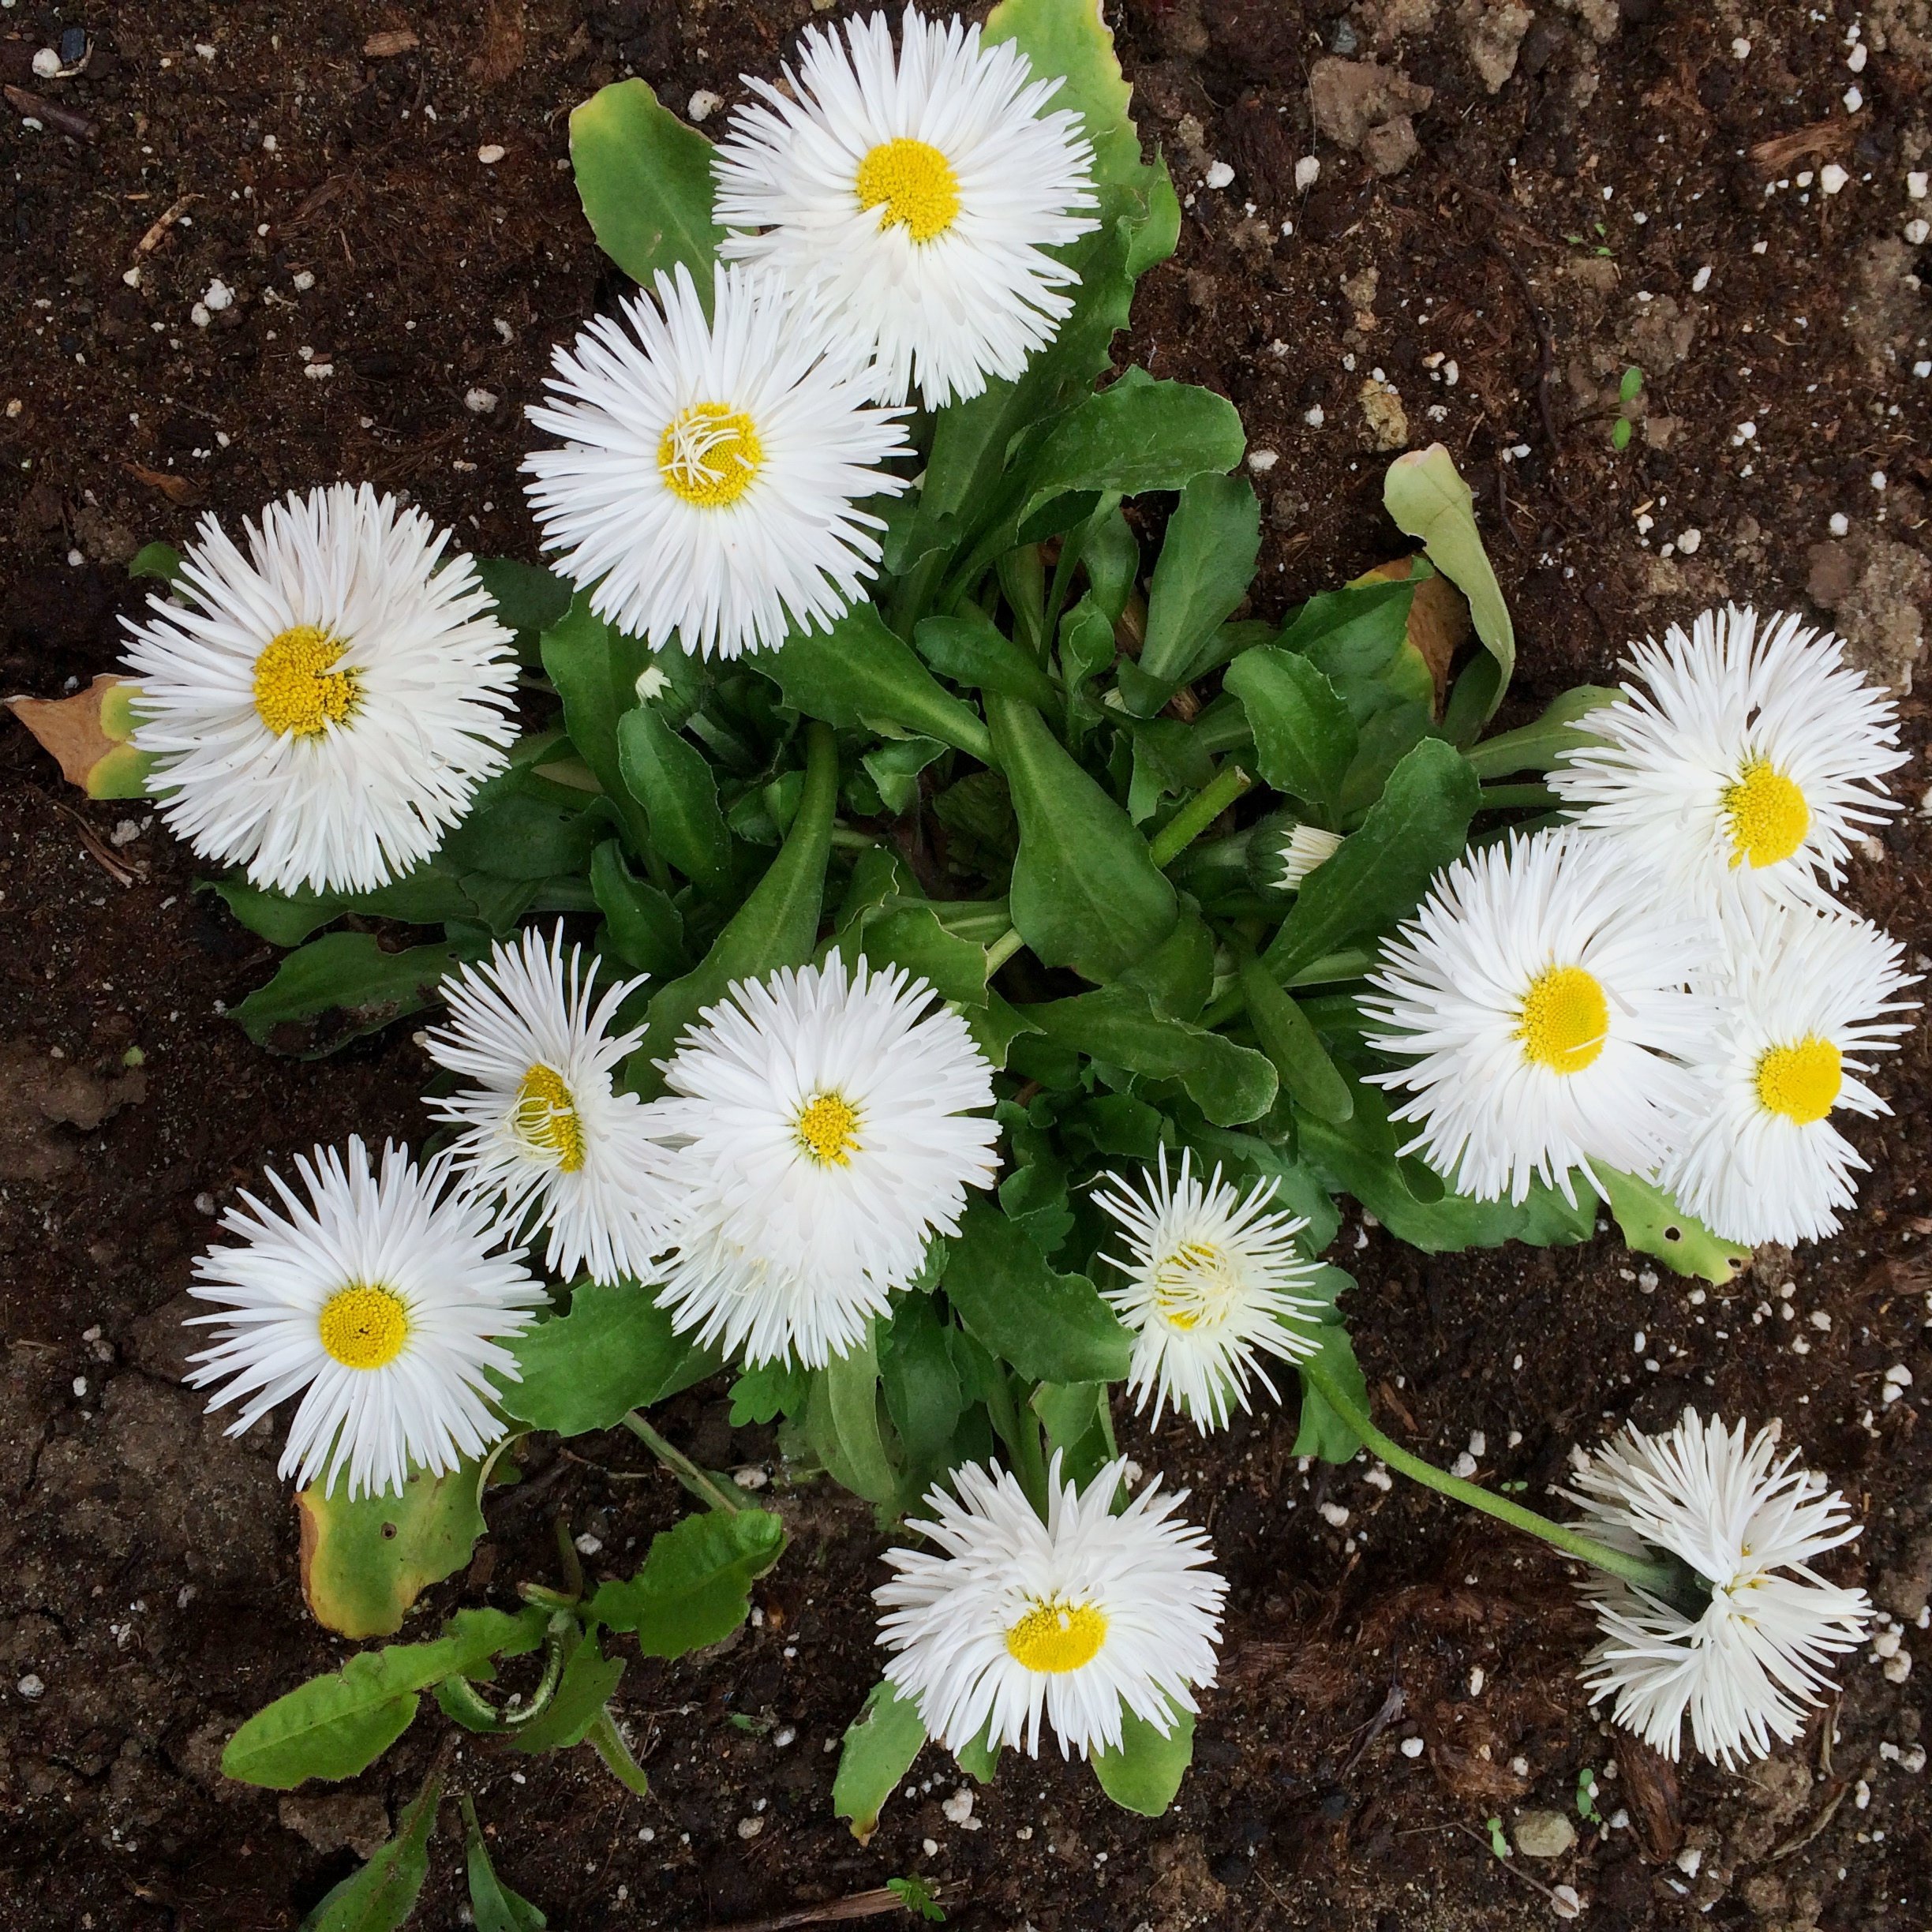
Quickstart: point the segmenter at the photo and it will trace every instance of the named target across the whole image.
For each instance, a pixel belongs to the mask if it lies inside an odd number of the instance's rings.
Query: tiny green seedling
[[[945,1922],[946,1914],[937,1903],[932,1892],[924,1881],[915,1876],[889,1878],[885,1889],[897,1897],[904,1910],[925,1921],[935,1923]]]
[[[1507,1859],[1512,1856],[1512,1848],[1505,1833],[1500,1817],[1492,1815],[1485,1821],[1491,1849],[1499,1859]]]
[[[1638,399],[1643,388],[1643,373],[1639,366],[1633,365],[1627,369],[1619,384],[1619,399],[1620,407],[1626,408]],[[1613,425],[1612,436],[1613,448],[1620,452],[1629,446],[1632,435],[1632,422],[1627,414],[1619,414]]]
[[[1602,1820],[1595,1804],[1599,1786],[1593,1769],[1586,1766],[1579,1773],[1576,1793],[1576,1807],[1579,1816],[1589,1823],[1601,1825]]]

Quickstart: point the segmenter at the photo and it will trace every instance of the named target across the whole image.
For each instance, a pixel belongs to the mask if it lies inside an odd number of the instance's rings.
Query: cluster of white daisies
[[[1384,947],[1363,1009],[1380,1029],[1371,1043],[1407,1062],[1379,1080],[1410,1094],[1394,1118],[1418,1124],[1409,1145],[1467,1196],[1521,1201],[1537,1179],[1574,1199],[1574,1176],[1601,1193],[1593,1163],[1650,1178],[1728,1241],[1793,1245],[1836,1232],[1864,1161],[1830,1116],[1889,1111],[1862,1076],[1910,1028],[1902,945],[1834,900],[1852,842],[1896,807],[1883,777],[1904,762],[1893,701],[1844,661],[1844,645],[1784,616],[1760,625],[1751,611],[1729,608],[1634,650],[1623,695],[1581,721],[1592,742],[1566,754],[1548,784],[1574,818],[1562,826],[1475,848],[1444,871],[1421,910]]]

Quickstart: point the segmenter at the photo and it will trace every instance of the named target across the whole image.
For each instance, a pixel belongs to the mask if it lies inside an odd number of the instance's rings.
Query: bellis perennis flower
[[[928,1733],[956,1752],[983,1736],[1036,1756],[1043,1718],[1066,1754],[1121,1747],[1124,1713],[1130,1712],[1166,1736],[1179,1713],[1197,1709],[1192,1690],[1213,1683],[1225,1582],[1212,1569],[1205,1533],[1174,1516],[1186,1493],[1161,1495],[1158,1480],[1140,1492],[1119,1515],[1110,1512],[1125,1464],[1109,1462],[1084,1491],[1061,1480],[1058,1455],[1049,1473],[1049,1515],[1043,1523],[1013,1475],[967,1463],[952,1477],[955,1495],[936,1487],[926,1499],[932,1518],[908,1523],[938,1547],[937,1552],[895,1548],[885,1559],[897,1574],[874,1593],[883,1609],[879,1642],[895,1653],[885,1674],[899,1693],[915,1701]]]
[[[1694,1053],[1710,1020],[1710,1002],[1687,993],[1685,982],[1708,957],[1713,937],[1702,921],[1673,915],[1608,844],[1544,832],[1471,852],[1445,870],[1422,908],[1384,947],[1362,1011],[1385,1029],[1370,1044],[1413,1063],[1373,1080],[1415,1094],[1392,1118],[1421,1124],[1403,1153],[1417,1151],[1460,1192],[1479,1200],[1523,1200],[1537,1178],[1574,1200],[1571,1173],[1596,1159],[1621,1170],[1651,1170],[1673,1143],[1696,1103],[1697,1088],[1679,1061]]]
[[[426,859],[465,814],[480,783],[504,766],[514,736],[515,652],[469,556],[446,554],[450,536],[388,496],[343,484],[272,504],[245,530],[246,555],[207,516],[183,556],[178,585],[185,605],[152,599],[144,621],[133,624],[125,666],[140,685],[135,744],[156,760],[148,782],[170,827],[209,861],[244,866],[251,884],[283,893],[373,890]]]
[[[984,45],[979,26],[930,22],[908,7],[897,58],[884,15],[846,21],[843,47],[834,29],[807,28],[797,73],[786,70],[787,90],[747,76],[762,101],[738,110],[716,156],[717,219],[731,229],[722,252],[773,268],[822,300],[833,326],[875,355],[879,393],[899,402],[916,386],[928,409],[982,393],[989,376],[1016,378],[1069,313],[1075,271],[1046,253],[1092,229],[1091,152],[1076,111],[1046,109],[1061,80],[1033,80],[1027,58],[1011,43]]]
[[[1654,874],[1696,908],[1724,914],[1764,898],[1792,905],[1823,905],[1842,878],[1850,839],[1898,808],[1885,793],[1881,777],[1904,762],[1893,701],[1844,661],[1845,645],[1786,616],[1759,622],[1754,612],[1734,607],[1699,615],[1689,634],[1673,625],[1662,642],[1636,646],[1627,665],[1646,688],[1626,682],[1622,700],[1589,711],[1579,722],[1600,743],[1571,754],[1548,775],[1551,788],[1580,813],[1580,824],[1614,841],[1624,863]]]
[[[849,344],[834,349],[824,320],[769,275],[718,266],[709,321],[688,271],[680,263],[674,277],[656,276],[656,301],[641,292],[616,317],[598,317],[556,357],[549,403],[530,409],[530,421],[566,441],[526,458],[529,499],[563,574],[588,591],[596,614],[658,649],[675,637],[688,653],[726,657],[781,644],[791,628],[828,627],[857,597],[880,558],[882,519],[856,506],[864,499],[903,492],[907,482],[879,466],[908,450],[895,412],[872,406]]]
[[[516,1361],[502,1343],[522,1332],[546,1297],[514,1256],[496,1252],[499,1231],[488,1206],[450,1191],[444,1163],[419,1169],[401,1147],[385,1146],[379,1173],[360,1139],[350,1140],[346,1156],[321,1149],[296,1163],[306,1199],[271,1171],[279,1210],[245,1193],[222,1224],[242,1245],[216,1248],[197,1260],[193,1296],[224,1306],[192,1322],[219,1324],[215,1345],[193,1358],[192,1386],[224,1385],[209,1406],[243,1405],[229,1432],[242,1434],[281,1401],[301,1396],[279,1468],[303,1486],[347,1472],[350,1496],[399,1492],[412,1466],[441,1473],[500,1439],[504,1426],[491,1406],[490,1374],[517,1380]]]
[[[739,982],[684,1039],[664,1069],[669,1095],[651,1106],[653,1130],[681,1147],[672,1174],[684,1200],[660,1297],[676,1324],[753,1365],[792,1354],[811,1367],[848,1352],[922,1265],[931,1234],[957,1233],[968,1187],[987,1187],[994,1176],[993,1099],[990,1069],[962,1020],[936,1002],[931,987],[896,967],[873,973],[862,959],[852,975],[836,953],[823,967],[782,970],[767,980]]]
[[[1817,1704],[1830,1658],[1856,1646],[1872,1614],[1865,1592],[1828,1583],[1811,1567],[1812,1559],[1859,1534],[1842,1497],[1795,1465],[1795,1453],[1777,1459],[1775,1427],[1752,1437],[1687,1410],[1676,1428],[1654,1438],[1631,1427],[1590,1455],[1578,1455],[1575,1495],[1592,1535],[1632,1555],[1663,1551],[1680,1559],[1710,1587],[1709,1604],[1695,1614],[1598,1573],[1586,1585],[1604,1637],[1585,1671],[1593,1702],[1612,1698],[1615,1719],[1668,1758],[1677,1758],[1686,1717],[1695,1749],[1728,1767],[1767,1754],[1773,1739],[1790,1743],[1801,1734],[1805,1709]]]

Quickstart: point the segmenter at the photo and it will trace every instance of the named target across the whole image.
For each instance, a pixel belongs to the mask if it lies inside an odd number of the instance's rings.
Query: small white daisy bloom
[[[1413,1063],[1372,1080],[1416,1095],[1392,1118],[1421,1123],[1408,1145],[1465,1196],[1522,1201],[1537,1177],[1573,1201],[1572,1172],[1599,1159],[1619,1170],[1650,1170],[1664,1155],[1696,1100],[1696,1085],[1679,1061],[1693,1054],[1709,1020],[1711,1002],[1686,991],[1686,982],[1711,949],[1709,931],[1659,907],[1657,894],[1634,882],[1621,852],[1605,843],[1548,831],[1467,853],[1441,874],[1420,912],[1385,944],[1362,1011],[1387,1030],[1369,1043]]]
[[[836,953],[825,964],[735,984],[664,1065],[668,1095],[652,1106],[653,1131],[682,1146],[676,1171],[688,1199],[659,1296],[676,1325],[752,1365],[792,1354],[810,1367],[847,1352],[920,1267],[932,1234],[957,1234],[968,1188],[990,1186],[996,1170],[994,1122],[990,1071],[963,1020],[900,967],[873,972],[862,958],[852,977]]]
[[[1136,1336],[1129,1382],[1142,1413],[1153,1398],[1156,1426],[1169,1402],[1193,1420],[1200,1432],[1226,1426],[1232,1404],[1249,1410],[1251,1379],[1279,1399],[1266,1361],[1305,1359],[1319,1346],[1312,1317],[1320,1304],[1294,1291],[1312,1282],[1320,1265],[1302,1256],[1294,1241],[1308,1222],[1283,1212],[1267,1212],[1276,1183],[1257,1181],[1244,1199],[1216,1168],[1205,1185],[1191,1170],[1191,1151],[1183,1150],[1178,1181],[1170,1180],[1164,1147],[1156,1170],[1143,1170],[1140,1188],[1111,1172],[1103,1177],[1114,1191],[1097,1190],[1094,1200],[1127,1234],[1128,1253],[1106,1257],[1126,1276],[1125,1284],[1106,1290],[1106,1298]]]
[[[1637,645],[1626,665],[1648,688],[1624,683],[1623,699],[1589,712],[1583,724],[1601,743],[1572,752],[1549,775],[1550,788],[1581,812],[1579,823],[1616,840],[1627,857],[1657,874],[1694,904],[1726,913],[1763,897],[1790,904],[1824,904],[1844,875],[1849,840],[1898,808],[1885,792],[1881,775],[1903,764],[1894,702],[1844,661],[1844,643],[1784,615],[1759,623],[1754,611],[1732,607],[1697,616],[1690,635],[1672,625],[1662,643]]]
[[[903,492],[908,482],[879,466],[909,451],[898,412],[873,406],[849,346],[834,350],[822,320],[792,299],[775,276],[718,266],[710,321],[687,269],[679,264],[675,277],[656,276],[657,302],[642,292],[624,303],[621,317],[598,316],[554,358],[549,403],[530,409],[530,421],[566,443],[526,456],[527,492],[548,549],[562,552],[559,569],[590,597],[596,614],[657,650],[675,638],[687,653],[728,657],[781,644],[792,628],[827,628],[858,597],[880,558],[882,519],[856,506],[866,499]]]
[[[1309,874],[1335,853],[1342,842],[1342,835],[1308,822],[1272,825],[1260,838],[1258,882],[1277,891],[1297,890]]]
[[[347,1471],[350,1496],[399,1492],[412,1468],[446,1473],[502,1436],[489,1376],[519,1379],[514,1356],[500,1343],[522,1333],[547,1297],[515,1256],[495,1251],[500,1234],[486,1204],[451,1190],[444,1162],[418,1169],[403,1148],[385,1144],[379,1174],[360,1138],[350,1139],[346,1159],[331,1149],[296,1160],[307,1201],[271,1170],[268,1178],[282,1200],[279,1210],[245,1193],[222,1224],[244,1245],[216,1248],[197,1260],[193,1295],[224,1307],[189,1322],[219,1325],[215,1346],[193,1357],[192,1386],[224,1383],[209,1408],[243,1403],[228,1433],[243,1434],[280,1402],[301,1395],[279,1469],[304,1487]]]
[[[1016,378],[1070,312],[1075,271],[1045,252],[1093,229],[1092,152],[1074,110],[1044,110],[1061,79],[1033,80],[1027,58],[1011,43],[983,46],[979,26],[928,21],[908,6],[897,59],[884,14],[846,21],[844,47],[831,28],[806,30],[797,73],[786,69],[784,89],[746,76],[762,101],[738,108],[715,157],[717,219],[733,231],[721,252],[778,268],[792,284],[819,295],[834,324],[875,358],[881,395],[901,402],[916,385],[928,409],[981,394],[989,376]]]
[[[1856,1646],[1872,1614],[1866,1592],[1828,1583],[1810,1567],[1811,1559],[1860,1533],[1843,1498],[1795,1464],[1795,1453],[1776,1461],[1776,1425],[1747,1441],[1742,1423],[1732,1432],[1687,1409],[1676,1428],[1654,1438],[1630,1427],[1590,1455],[1578,1455],[1574,1498],[1587,1512],[1581,1528],[1632,1555],[1664,1552],[1686,1563],[1711,1589],[1709,1604],[1697,1615],[1597,1571],[1586,1586],[1604,1638],[1585,1667],[1593,1702],[1613,1697],[1615,1720],[1675,1761],[1687,1713],[1695,1750],[1732,1769],[1801,1735],[1805,1708],[1816,1705],[1829,1658]]]
[[[438,1065],[476,1084],[429,1105],[436,1116],[464,1129],[450,1151],[461,1185],[485,1198],[499,1197],[519,1239],[547,1226],[546,1268],[567,1280],[581,1267],[595,1281],[646,1278],[672,1212],[664,1151],[652,1135],[643,1102],[613,1088],[613,1073],[642,1039],[642,1031],[612,1032],[617,1009],[643,978],[613,983],[592,1007],[596,960],[583,972],[576,946],[565,960],[560,923],[548,943],[532,928],[515,944],[497,943],[487,964],[466,967],[442,983],[451,1023],[425,1035],[425,1049]]]
[[[371,489],[340,484],[268,506],[259,526],[245,523],[246,556],[208,515],[184,554],[178,585],[185,605],[152,597],[144,621],[132,621],[125,666],[140,686],[134,743],[156,760],[148,784],[171,828],[208,860],[244,866],[251,884],[282,893],[373,890],[428,858],[465,813],[479,784],[504,766],[514,737],[515,650],[469,556],[446,554],[450,534]]]
[[[1748,909],[1730,922],[1728,957],[1717,978],[1720,1020],[1693,1057],[1693,1069],[1707,1085],[1709,1096],[1696,1123],[1664,1166],[1663,1180],[1683,1208],[1725,1239],[1750,1245],[1773,1241],[1788,1246],[1833,1234],[1856,1196],[1852,1175],[1867,1165],[1829,1118],[1838,1108],[1873,1117],[1891,1110],[1858,1074],[1872,1070],[1869,1053],[1894,1049],[1912,1023],[1894,1017],[1915,1009],[1919,1002],[1894,997],[1918,979],[1903,970],[1903,945],[1866,921],[1845,912],[1787,909],[1773,904]]]
[[[1213,1684],[1226,1583],[1213,1569],[1205,1532],[1175,1517],[1188,1492],[1162,1495],[1158,1478],[1113,1514],[1125,1462],[1109,1462],[1083,1492],[1061,1480],[1057,1455],[1049,1473],[1049,1515],[1043,1524],[1013,1474],[966,1463],[951,1478],[956,1495],[935,1486],[926,1500],[934,1520],[908,1522],[944,1553],[899,1548],[885,1555],[896,1576],[873,1593],[882,1608],[879,1642],[895,1652],[885,1673],[897,1690],[916,1702],[928,1734],[955,1752],[990,1733],[992,1743],[1037,1754],[1043,1717],[1065,1755],[1121,1746],[1125,1711],[1168,1735],[1178,1713],[1197,1710],[1193,1689]]]

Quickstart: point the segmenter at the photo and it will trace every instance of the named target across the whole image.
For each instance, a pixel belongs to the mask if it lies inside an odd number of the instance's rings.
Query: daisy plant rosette
[[[210,889],[288,956],[234,1015],[269,1050],[315,1054],[440,1006],[423,1031],[439,1201],[535,1285],[506,1316],[466,1433],[339,1435],[375,1495],[331,1485],[301,1432],[311,1605],[346,1634],[392,1635],[421,1589],[461,1567],[527,1436],[626,1432],[699,1503],[636,1564],[605,1552],[522,1583],[517,1611],[459,1611],[434,1652],[380,1663],[472,1729],[598,1748],[620,1779],[638,1777],[608,1702],[628,1637],[661,1657],[728,1636],[785,1540],[779,1515],[694,1458],[657,1405],[709,1383],[781,1485],[829,1477],[893,1526],[879,1679],[844,1740],[833,1800],[863,1838],[928,1742],[986,1778],[1002,1746],[1079,1754],[1119,1803],[1155,1814],[1172,1800],[1211,1702],[1223,1586],[1155,1464],[1164,1449],[1246,1420],[1299,1456],[1381,1460],[1665,1602],[1717,1581],[1432,1469],[1379,1429],[1346,1325],[1346,1255],[1368,1225],[1426,1252],[1590,1241],[1602,1211],[1633,1250],[1728,1284],[1758,1237],[1732,1198],[1845,1206],[1855,1165],[1829,1118],[1878,1096],[1870,1055],[1900,1037],[1897,957],[1876,937],[1786,945],[1727,903],[1740,869],[1810,882],[1772,909],[1835,936],[1870,930],[1816,905],[1893,760],[1882,705],[1827,642],[1781,626],[1698,620],[1728,736],[1699,751],[1700,856],[1566,777],[1642,791],[1665,732],[1634,695],[1585,687],[1492,725],[1510,695],[1516,642],[1466,485],[1440,447],[1395,462],[1383,503],[1411,553],[1278,613],[1255,578],[1262,524],[1237,411],[1217,394],[1111,364],[1138,276],[1174,249],[1180,210],[1165,164],[1144,155],[1109,34],[1092,0],[1001,0],[979,28],[912,13],[807,32],[789,68],[752,77],[718,147],[629,79],[575,110],[571,160],[591,227],[637,290],[564,343],[532,424],[529,495],[554,568],[491,558],[429,575],[519,712],[474,758],[468,805],[386,874],[238,867]],[[232,1765],[260,1783],[312,1774],[280,1705],[244,1728]],[[299,1350],[260,1363],[246,1413],[264,1417],[327,1353],[315,1265]],[[1754,758],[1804,792],[1807,845],[1758,866],[1773,795]],[[1749,1090],[1784,1108],[1762,1162],[1728,1126]],[[495,1661],[541,1652],[534,1690],[500,1693]],[[318,742],[376,712],[375,671]],[[348,654],[305,672],[324,714]],[[1443,661],[1444,601],[1473,627]],[[1803,691],[1832,699],[1802,743]]]

